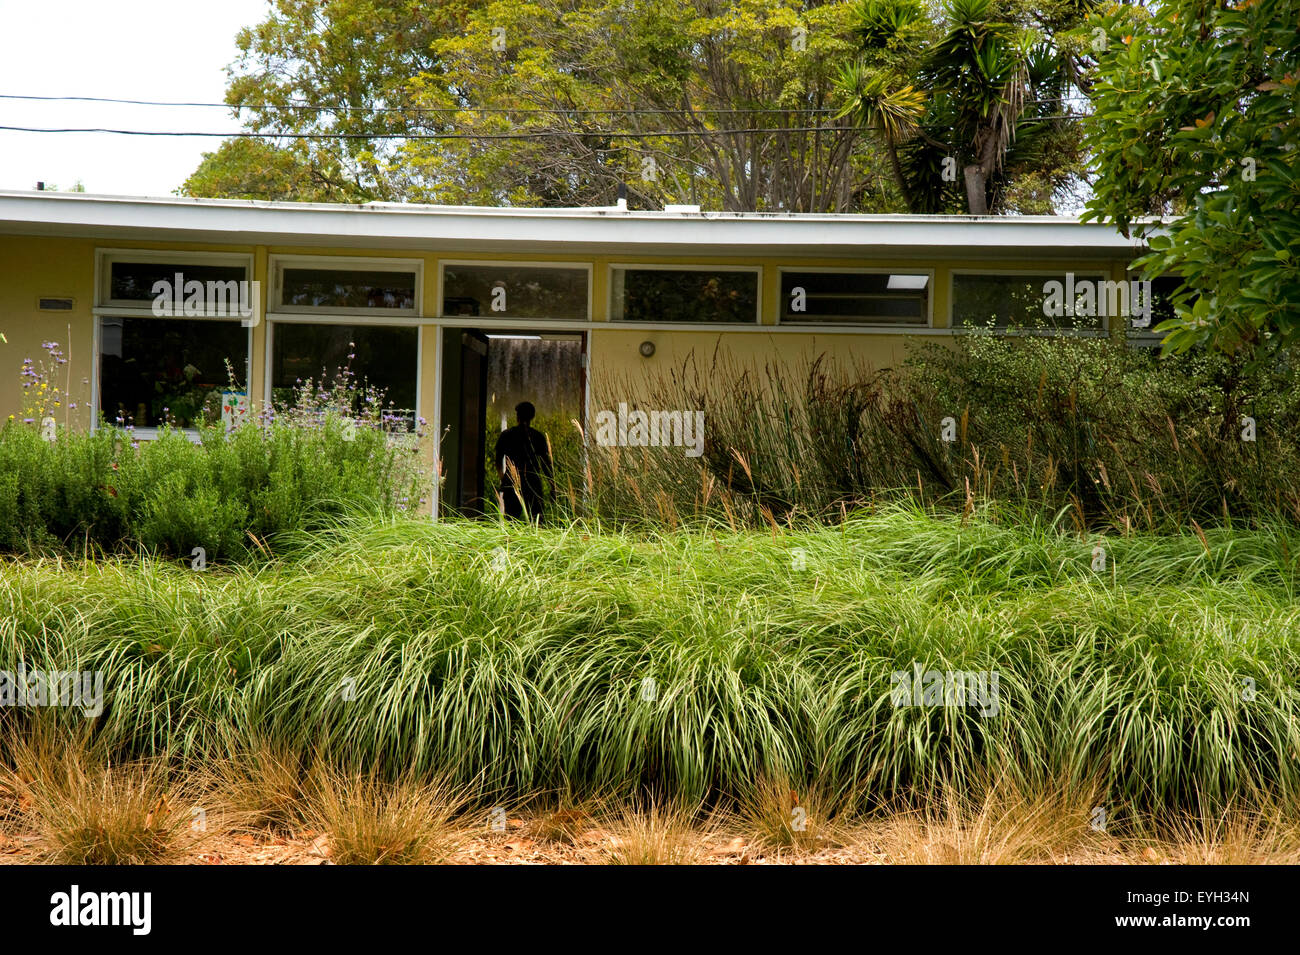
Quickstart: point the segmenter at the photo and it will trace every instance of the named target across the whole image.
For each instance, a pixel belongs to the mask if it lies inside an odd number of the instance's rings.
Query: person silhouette
[[[515,407],[517,424],[501,433],[495,446],[495,460],[500,482],[503,510],[511,519],[528,519],[539,523],[543,513],[543,476],[549,484],[551,501],[555,498],[553,465],[546,435],[532,428],[529,423],[535,418],[536,410],[532,403],[524,400]]]

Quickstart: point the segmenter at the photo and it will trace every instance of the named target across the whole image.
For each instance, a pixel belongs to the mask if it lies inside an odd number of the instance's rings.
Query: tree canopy
[[[1062,120],[1082,62],[1070,49],[1086,0],[1048,0],[1060,10],[1030,15],[1022,0],[950,0],[936,20],[918,0],[858,0],[822,3],[787,0],[451,0],[275,0],[266,20],[239,33],[240,58],[231,66],[227,100],[265,141],[230,141],[210,155],[180,191],[193,195],[531,205],[611,204],[623,186],[635,208],[682,201],[731,211],[965,211],[1051,211],[1081,177],[1074,123]],[[883,97],[895,98],[897,125],[881,125]],[[962,163],[956,179],[947,174],[952,161]]]
[[[1157,224],[1150,217],[1169,216],[1168,234],[1150,236],[1151,253],[1138,262],[1148,278],[1170,273],[1183,277],[1174,317],[1159,325],[1168,348],[1179,351],[1207,343],[1234,353],[1266,354],[1300,341],[1300,94],[1300,0],[1162,0],[1148,8],[1110,5],[1093,22],[1099,61],[1092,93],[1096,111],[1086,127],[1086,143],[1099,171],[1087,217],[1115,223],[1126,233],[1149,234]]]
[[[1030,6],[1017,0],[945,0],[938,21],[929,20],[922,0],[860,0],[853,29],[861,47],[857,59],[844,67],[840,81],[861,124],[877,136],[889,156],[893,176],[909,212],[1052,212],[1061,199],[1076,196],[1085,179],[1077,125],[1083,78],[1090,61],[1080,50],[1080,35],[1089,2],[1049,2]]]

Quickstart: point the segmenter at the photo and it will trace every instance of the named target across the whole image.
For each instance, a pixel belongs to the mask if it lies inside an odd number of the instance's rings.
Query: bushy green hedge
[[[228,436],[219,427],[203,430],[198,444],[176,429],[164,429],[154,441],[135,441],[129,431],[104,426],[93,433],[63,432],[48,443],[34,427],[12,420],[0,428],[0,549],[21,552],[141,549],[188,557],[195,546],[205,548],[208,559],[245,556],[279,533],[313,527],[328,517],[356,508],[396,511],[417,509],[423,490],[410,448],[394,442],[380,430],[360,426],[349,440],[338,419],[312,427],[284,423],[245,425]]]

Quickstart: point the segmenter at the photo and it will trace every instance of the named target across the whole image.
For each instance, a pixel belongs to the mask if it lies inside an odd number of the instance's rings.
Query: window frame
[[[91,372],[91,432],[98,430],[101,411],[103,320],[117,318],[135,318],[164,322],[174,320],[171,316],[157,317],[147,310],[137,310],[137,314],[125,314],[123,309],[115,309],[110,312],[95,313],[92,332],[92,347],[94,356]],[[254,347],[252,325],[244,326],[246,336],[244,374],[244,389],[251,396],[251,383]],[[162,429],[155,427],[133,427],[131,434],[138,440],[155,440]],[[176,428],[196,444],[200,439],[200,430],[192,427]],[[239,319],[200,317],[191,317],[183,320],[209,320],[215,322],[225,321],[236,323]]]
[[[147,262],[160,263],[177,262],[208,266],[242,266],[245,271],[244,281],[254,282],[254,255],[250,253],[184,250],[176,251],[155,248],[143,249],[100,248],[95,249],[95,267],[93,308],[101,314],[120,312],[125,318],[137,312],[148,312],[152,317],[152,304],[146,301],[111,299],[112,265],[116,262]],[[229,316],[213,314],[197,315],[184,318],[227,320]],[[255,309],[260,308],[260,303],[255,303]]]
[[[397,318],[420,319],[423,315],[424,259],[417,258],[284,254],[273,254],[268,257],[268,280],[267,309],[268,319],[272,316],[307,316],[314,319],[328,316],[379,319],[381,324]],[[381,272],[414,273],[413,307],[409,309],[376,309],[360,307],[284,305],[283,300],[284,272],[286,268],[308,268],[343,271],[353,269]]]
[[[955,286],[958,276],[967,275],[1012,277],[1019,276],[1042,276],[1062,279],[1067,272],[1074,272],[1076,278],[1099,279],[1112,282],[1111,271],[1102,266],[1095,271],[1080,272],[1070,268],[1054,269],[1007,269],[949,268],[948,273],[948,327],[953,333],[964,334],[993,331],[998,334],[1011,335],[1059,335],[1085,337],[1104,337],[1110,334],[1112,315],[1099,315],[1100,325],[1090,328],[1059,328],[1048,325],[1031,328],[1008,326],[995,326],[991,329],[983,325],[977,326],[955,325],[957,307]]]
[[[589,261],[548,261],[477,259],[448,259],[438,259],[436,299],[437,318],[441,321],[456,322],[470,326],[498,324],[507,326],[521,322],[534,322],[557,325],[563,322],[581,322],[587,324],[593,322],[594,296],[594,264]],[[585,271],[587,279],[586,313],[584,318],[508,317],[504,315],[450,316],[444,313],[445,291],[446,285],[445,272],[447,266],[474,266],[512,268],[547,268],[572,271]]]
[[[887,329],[901,332],[933,329],[935,291],[937,279],[935,267],[906,269],[874,267],[830,267],[782,265],[777,267],[778,306],[776,312],[776,325],[785,327],[810,330],[833,329]],[[808,322],[786,321],[784,317],[785,301],[783,276],[787,272],[878,275],[883,274],[902,274],[927,275],[929,280],[926,298],[926,314],[924,324],[882,322],[878,321]]]
[[[416,328],[415,413],[418,420],[423,394],[423,360],[425,344],[425,329],[427,322],[417,319],[409,319],[386,321],[362,321],[357,315],[314,315],[308,316],[294,314],[288,315],[268,316],[266,332],[263,343],[263,407],[272,408],[274,387],[273,381],[275,326],[281,324],[294,324],[371,325],[379,327],[412,327]]]
[[[220,251],[173,250],[155,247],[138,248],[96,247],[94,251],[94,292],[92,309],[92,358],[90,376],[90,429],[92,433],[99,429],[101,413],[103,318],[133,318],[159,321],[188,320],[222,322],[237,322],[244,326],[246,334],[244,370],[245,390],[251,392],[254,349],[254,322],[250,323],[238,316],[207,314],[192,316],[158,316],[153,314],[152,303],[111,299],[108,294],[111,288],[111,266],[114,261],[165,262],[191,262],[201,265],[243,265],[247,282],[255,282],[255,256],[251,253]],[[137,440],[156,440],[161,429],[154,427],[133,427],[132,434]],[[195,428],[176,428],[194,442],[200,441],[200,430]],[[255,302],[254,309],[261,310],[261,302]]]
[[[1154,316],[1152,316],[1152,323],[1146,327],[1136,328],[1126,322],[1125,329],[1126,337],[1131,341],[1143,345],[1157,344],[1163,341],[1166,336],[1153,330],[1155,326]],[[1183,280],[1185,276],[1180,272],[1165,272],[1159,279],[1172,278]],[[1141,273],[1126,269],[1126,277],[1130,280],[1141,280]],[[1154,295],[1154,282],[1158,280],[1153,280],[1152,291]]]
[[[607,303],[606,324],[612,327],[710,330],[733,330],[762,326],[762,319],[764,303],[764,265],[731,265],[658,263],[611,262],[606,265]],[[615,318],[613,272],[621,270],[727,272],[746,272],[755,274],[756,292],[755,315],[753,322],[675,322],[671,321],[641,322]]]

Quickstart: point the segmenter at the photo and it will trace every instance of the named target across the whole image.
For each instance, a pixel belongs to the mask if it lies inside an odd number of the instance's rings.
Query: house
[[[741,363],[829,355],[882,368],[899,360],[909,338],[951,336],[980,325],[1030,324],[1067,334],[1148,336],[1128,295],[1131,263],[1143,245],[1104,226],[1055,217],[972,217],[708,213],[686,206],[645,213],[624,208],[529,209],[368,204],[348,205],[0,192],[0,361],[0,414],[20,416],[25,403],[18,375],[24,359],[39,359],[43,341],[60,342],[70,426],[122,419],[147,439],[164,420],[182,428],[244,400],[253,410],[342,365],[383,389],[396,418],[428,422],[446,479],[436,506],[473,509],[482,498],[489,354],[509,341],[531,341],[574,352],[571,388],[583,420],[629,396],[602,392],[602,382],[623,382],[720,349]],[[1156,322],[1168,290],[1155,288]]]

